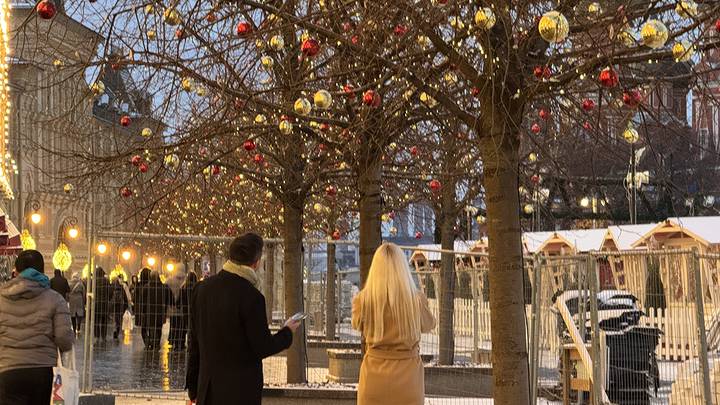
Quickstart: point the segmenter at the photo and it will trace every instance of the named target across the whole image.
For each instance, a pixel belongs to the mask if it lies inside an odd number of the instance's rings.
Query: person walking
[[[105,272],[101,267],[97,267],[95,274],[95,296],[94,337],[101,341],[105,341],[107,338],[107,334],[109,322],[110,308],[110,302],[112,291],[110,283],[105,276]]]
[[[419,348],[421,333],[427,333],[435,327],[435,320],[428,307],[427,297],[416,287],[405,256],[397,245],[385,242],[375,252],[365,286],[353,300],[352,307],[352,327],[361,332],[366,341],[366,352],[362,361],[358,388],[357,405],[424,405],[424,371]]]
[[[124,285],[125,284],[121,277],[118,277],[112,282],[111,289],[110,309],[114,323],[113,338],[114,340],[118,340],[122,327],[123,319],[125,312],[129,307],[128,293],[126,293]]]
[[[159,272],[152,272],[148,283],[144,288],[144,293],[143,298],[144,308],[142,318],[142,328],[147,329],[146,336],[147,340],[146,344],[146,348],[151,349],[159,349],[162,335],[162,328],[168,316],[168,310],[173,304],[173,294],[169,287],[161,281]]]
[[[67,301],[68,299],[68,295],[70,291],[70,287],[68,281],[64,276],[61,270],[55,268],[54,273],[54,277],[50,281],[50,288],[57,292]]]
[[[53,367],[57,365],[58,357],[58,350],[64,352],[72,349],[74,339],[68,305],[64,298],[50,287],[50,280],[44,274],[44,260],[42,254],[35,250],[25,250],[18,255],[13,273],[13,279],[0,286],[0,405],[49,405],[53,383]]]
[[[236,238],[230,245],[228,255],[229,259],[218,274],[195,285],[190,305],[190,342],[186,386],[190,400],[200,405],[219,405],[232,404],[255,405],[261,404],[263,381],[262,359],[287,349],[292,344],[293,332],[301,325],[299,320],[288,320],[280,331],[272,335],[268,327],[264,297],[257,289],[260,280],[256,274],[262,254],[263,240],[257,234],[248,233]]]
[[[82,281],[79,273],[74,273],[71,278],[69,298],[70,313],[73,329],[77,335],[80,333],[82,321],[85,315],[85,301],[86,291],[84,282]]]
[[[175,304],[177,311],[175,324],[171,323],[171,343],[174,350],[184,350],[189,326],[190,308],[190,302],[193,290],[197,282],[197,276],[194,272],[190,271],[186,276],[185,280],[180,289]]]
[[[144,322],[142,321],[145,309],[145,290],[150,279],[151,270],[148,268],[144,268],[139,272],[139,276],[136,283],[133,288],[132,295],[134,304],[135,326],[140,328],[143,342],[146,346],[148,345],[147,332],[147,328],[142,327]]]

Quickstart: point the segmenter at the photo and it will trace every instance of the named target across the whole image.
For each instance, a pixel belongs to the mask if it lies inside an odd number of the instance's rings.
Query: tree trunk
[[[439,339],[439,358],[438,360],[440,365],[452,365],[454,362],[454,308],[455,286],[455,259],[453,254],[441,253],[440,280],[440,294],[438,327]],[[443,250],[454,250],[454,217],[446,212],[442,212],[439,218],[441,221],[440,227],[441,241],[441,246]],[[449,191],[455,192],[454,188]],[[442,194],[446,194],[445,189]]]
[[[336,268],[335,264],[336,252],[336,245],[330,242],[327,246],[327,263],[325,299],[325,308],[326,312],[325,316],[326,322],[326,340],[334,340],[336,337],[335,333],[336,325]]]
[[[302,270],[303,202],[294,201],[290,203],[284,203],[283,220],[283,238],[285,250],[284,259],[284,281],[285,315],[289,317],[298,312],[304,312],[303,297],[303,274]],[[293,342],[287,353],[287,383],[306,383],[305,328],[303,324],[294,334]]]
[[[359,168],[358,173],[358,184],[360,196],[359,206],[360,220],[359,232],[360,232],[359,244],[360,256],[360,268],[361,288],[364,287],[375,250],[379,247],[382,241],[381,234],[381,217],[382,213],[381,188],[381,162],[379,156],[368,162],[367,166]]]
[[[506,129],[486,134],[481,140],[481,153],[483,161],[489,245],[489,277],[490,291],[492,354],[494,387],[493,395],[496,405],[524,405],[529,403],[528,354],[526,343],[526,328],[525,309],[523,299],[523,276],[521,234],[518,187],[518,168],[519,141],[516,134],[510,132]]]
[[[211,248],[209,251],[209,267],[210,275],[216,275],[217,273],[217,256],[215,251]]]
[[[275,255],[275,243],[270,243],[267,247],[265,265],[265,277],[264,286],[266,306],[266,311],[267,319],[269,324],[273,324],[274,295],[275,293],[274,289]]]

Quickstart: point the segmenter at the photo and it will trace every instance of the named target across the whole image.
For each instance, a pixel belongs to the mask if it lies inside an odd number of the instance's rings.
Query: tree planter
[[[359,379],[360,369],[362,362],[362,356],[360,350],[327,349],[327,356],[329,361],[328,372],[328,380],[331,382],[344,383],[348,384],[353,383],[358,383]],[[424,363],[433,360],[433,356],[429,355],[421,355],[421,358]]]
[[[492,397],[493,375],[491,366],[433,366],[425,365],[425,391],[426,395],[446,396],[455,397],[481,397],[488,398]]]

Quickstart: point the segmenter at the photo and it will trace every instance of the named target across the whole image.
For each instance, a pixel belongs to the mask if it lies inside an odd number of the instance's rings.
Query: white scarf
[[[238,264],[228,259],[223,266],[223,270],[236,275],[245,279],[251,283],[256,289],[259,282],[259,280],[255,270],[250,267],[243,265]]]

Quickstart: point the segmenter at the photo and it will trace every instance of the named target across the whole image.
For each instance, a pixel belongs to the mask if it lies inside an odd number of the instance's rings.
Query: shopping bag
[[[126,310],[123,316],[122,329],[125,331],[132,331],[134,328],[134,321],[133,317],[129,311],[130,310]]]
[[[63,365],[62,356],[59,352],[57,366],[53,368],[53,384],[51,396],[51,405],[78,405],[79,401],[79,375],[75,367],[75,353],[73,348],[68,354],[68,364]]]

